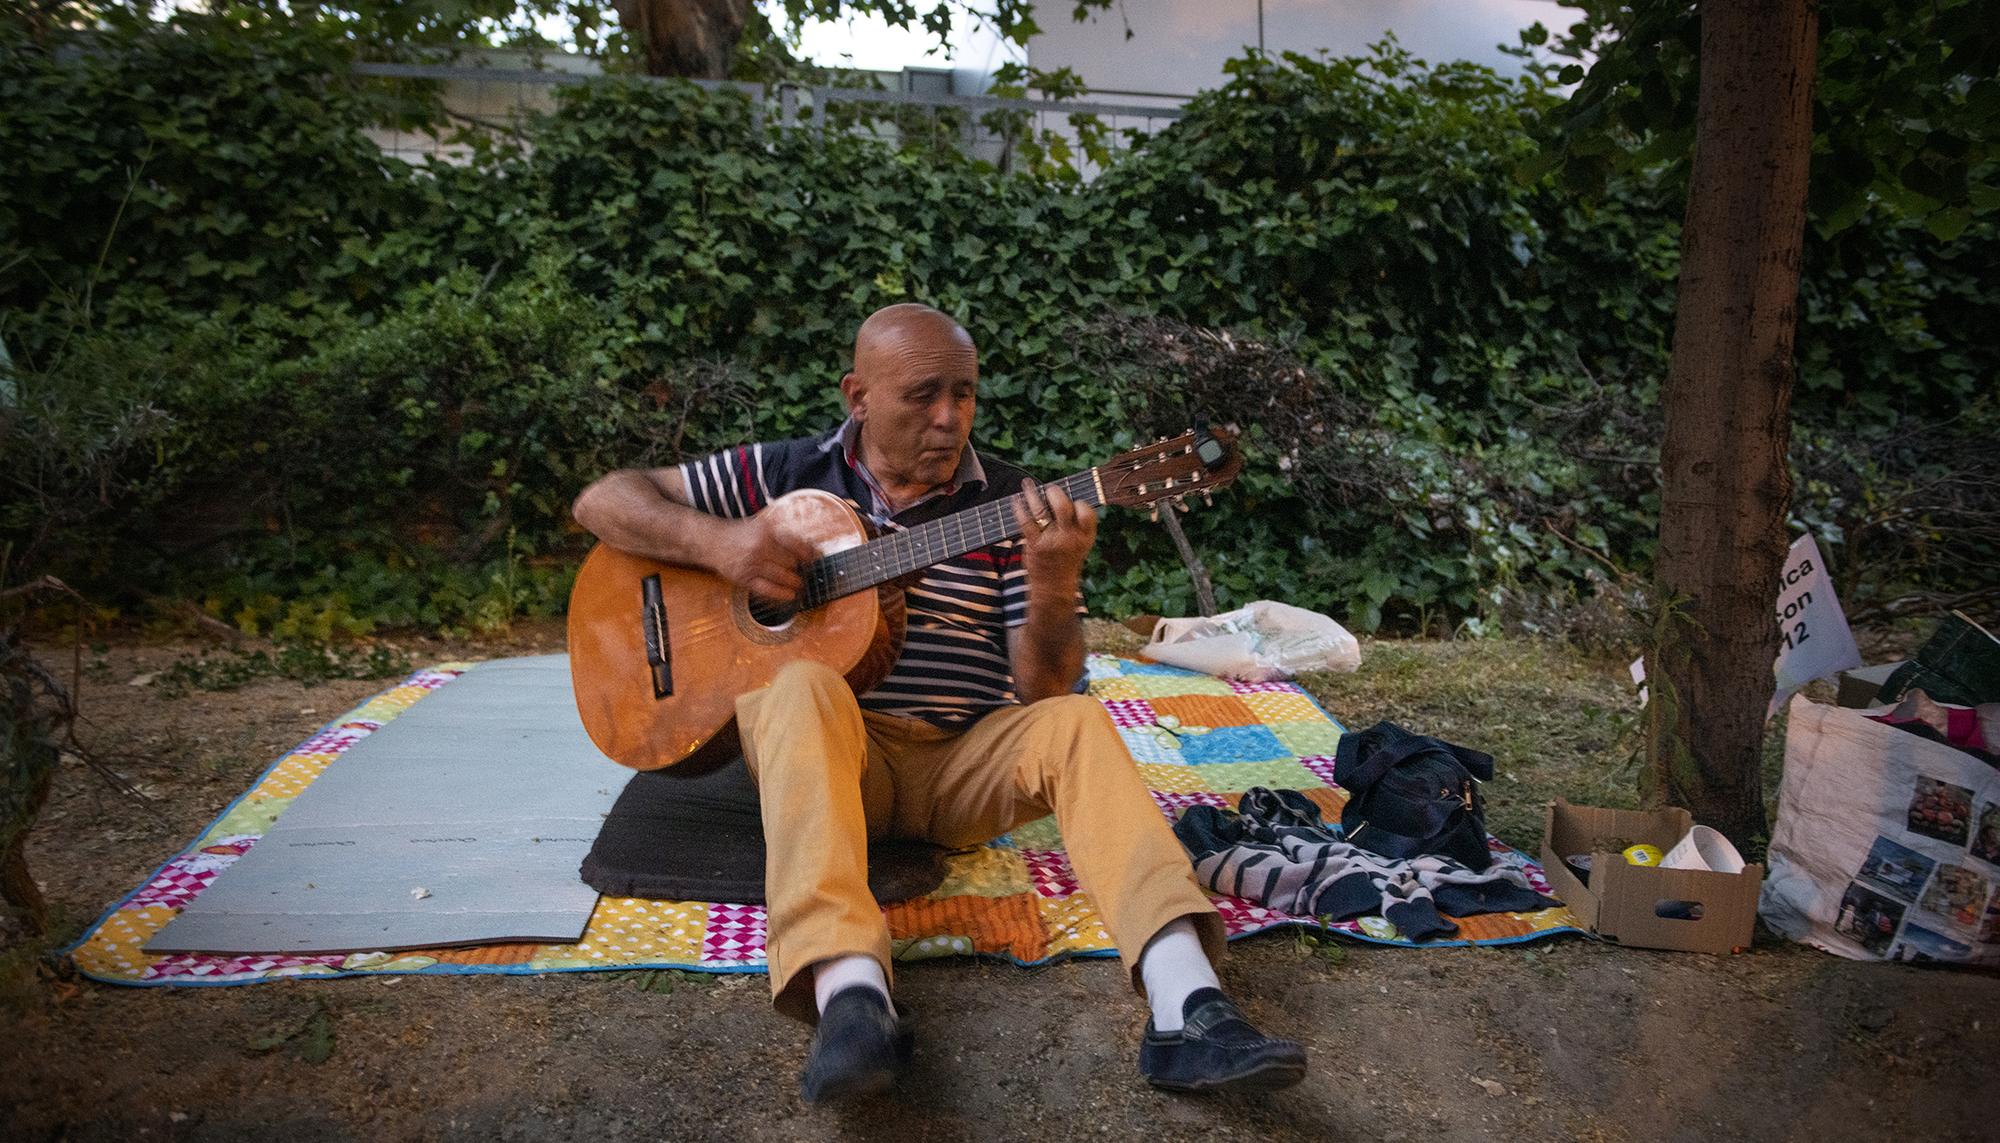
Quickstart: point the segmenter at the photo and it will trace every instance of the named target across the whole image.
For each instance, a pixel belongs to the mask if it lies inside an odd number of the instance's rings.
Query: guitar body
[[[574,693],[584,726],[596,747],[618,763],[641,771],[682,764],[697,769],[727,761],[739,748],[735,727],[736,697],[769,684],[783,666],[799,658],[820,662],[842,673],[858,695],[885,679],[901,650],[904,615],[902,590],[891,583],[846,595],[781,619],[759,618],[744,590],[711,573],[643,559],[599,543],[584,561],[571,597],[567,627]],[[823,556],[863,545],[871,538],[865,522],[838,496],[804,489],[774,499],[762,512],[779,514],[790,532],[810,539]]]

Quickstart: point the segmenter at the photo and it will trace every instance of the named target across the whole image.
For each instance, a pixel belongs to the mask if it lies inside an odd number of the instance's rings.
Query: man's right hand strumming
[[[718,553],[712,568],[721,576],[756,597],[788,604],[796,599],[803,586],[801,568],[819,555],[811,541],[789,532],[767,513],[728,523],[726,542]]]

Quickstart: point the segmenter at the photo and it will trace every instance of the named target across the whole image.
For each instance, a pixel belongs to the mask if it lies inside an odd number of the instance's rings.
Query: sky
[[[934,40],[919,29],[899,29],[891,27],[880,16],[869,14],[843,23],[819,23],[803,28],[798,54],[811,62],[825,66],[848,66],[873,70],[899,70],[906,66],[946,66],[945,57],[933,52]],[[782,5],[767,1],[761,5],[776,24],[783,24]]]

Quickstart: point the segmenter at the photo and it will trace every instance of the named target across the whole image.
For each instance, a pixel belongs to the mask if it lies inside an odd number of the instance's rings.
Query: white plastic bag
[[[1300,672],[1316,670],[1352,672],[1361,664],[1357,639],[1334,620],[1322,614],[1266,599],[1213,617],[1160,620],[1144,653],[1158,662],[1250,682],[1263,682],[1289,678]]]

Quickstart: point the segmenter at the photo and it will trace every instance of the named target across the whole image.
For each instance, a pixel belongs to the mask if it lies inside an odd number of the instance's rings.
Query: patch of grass
[[[715,974],[676,969],[642,969],[605,973],[602,978],[609,982],[628,982],[641,991],[655,994],[666,995],[685,988],[707,988],[719,983]]]
[[[244,1046],[248,1051],[262,1053],[286,1047],[294,1057],[305,1063],[315,1065],[326,1062],[334,1053],[336,1041],[332,1014],[323,998],[315,998],[309,1008],[301,1013],[294,1013],[297,1018],[281,1021],[262,1034],[247,1041]]]
[[[236,649],[183,656],[157,674],[152,683],[168,697],[179,698],[193,691],[230,691],[264,678],[282,678],[309,684],[341,679],[377,679],[406,674],[412,668],[408,655],[387,644],[349,646],[303,641],[278,645],[274,651]]]
[[[1559,982],[1568,978],[1567,962],[1558,962],[1554,957],[1556,950],[1552,947],[1543,949],[1531,948],[1524,948],[1520,955],[1524,964],[1547,980]]]
[[[1637,806],[1637,770],[1641,763],[1640,704],[1622,664],[1586,655],[1560,642],[1516,637],[1471,640],[1375,640],[1364,642],[1361,668],[1353,674],[1309,673],[1297,680],[1342,724],[1359,730],[1382,720],[1489,753],[1495,758],[1495,779],[1485,785],[1489,829],[1508,843],[1532,853],[1539,847],[1544,805],[1558,795],[1579,803],[1615,807]],[[1130,654],[1141,644],[1137,637],[1113,623],[1092,623],[1086,633],[1093,650]]]
[[[1132,657],[1144,647],[1146,639],[1120,623],[1098,618],[1087,618],[1083,621],[1086,646],[1090,651]]]
[[[1326,926],[1326,919],[1322,918],[1319,930],[1299,926],[1295,931],[1295,946],[1301,957],[1311,957],[1319,960],[1329,967],[1339,968],[1347,963],[1348,949]]]

